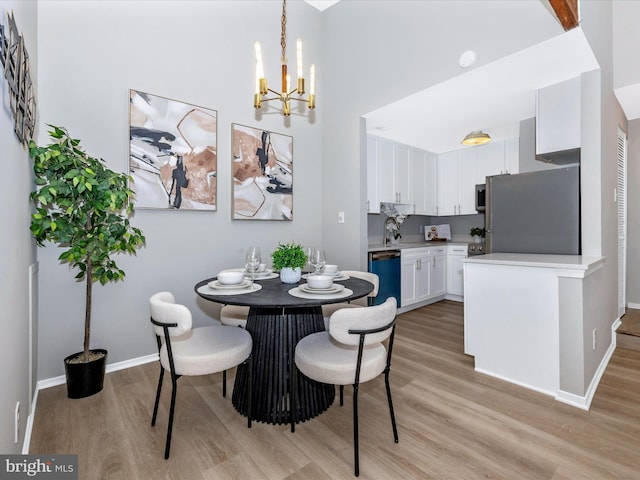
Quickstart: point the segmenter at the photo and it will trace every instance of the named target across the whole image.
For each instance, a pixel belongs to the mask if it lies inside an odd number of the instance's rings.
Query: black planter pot
[[[64,359],[68,397],[74,399],[84,398],[95,394],[102,391],[106,365],[107,351],[103,349],[93,349],[89,352],[100,356],[97,358],[85,363],[71,363],[69,361],[83,356],[83,352],[81,352],[70,355]]]

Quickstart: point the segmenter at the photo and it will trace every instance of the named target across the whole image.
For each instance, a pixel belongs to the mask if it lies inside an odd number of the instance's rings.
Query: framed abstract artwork
[[[131,186],[135,193],[135,208],[217,211],[217,111],[130,89],[130,174],[133,179]]]
[[[232,195],[233,211],[232,218],[239,220],[272,220],[293,221],[293,140],[291,136],[283,135],[257,128],[232,123],[232,162],[233,180]]]

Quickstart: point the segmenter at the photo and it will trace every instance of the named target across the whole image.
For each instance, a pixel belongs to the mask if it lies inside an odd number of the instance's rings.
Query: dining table
[[[276,274],[257,276],[255,283],[236,288],[218,284],[217,277],[207,278],[196,283],[194,289],[201,298],[225,305],[249,306],[246,329],[252,335],[253,343],[252,353],[253,363],[251,370],[245,365],[239,365],[236,374],[231,404],[244,416],[248,416],[249,394],[247,377],[252,371],[251,420],[271,424],[286,424],[290,422],[292,399],[296,410],[296,422],[304,421],[315,417],[328,409],[335,399],[335,386],[316,382],[297,372],[294,392],[291,392],[291,380],[295,367],[294,355],[297,342],[309,334],[326,330],[321,305],[350,301],[367,296],[374,288],[373,284],[363,279],[345,276],[339,273],[334,279],[332,289],[322,292],[310,291],[303,277],[298,283],[283,283]]]

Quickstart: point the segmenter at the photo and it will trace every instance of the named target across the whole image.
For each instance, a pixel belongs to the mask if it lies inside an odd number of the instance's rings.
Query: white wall
[[[326,99],[323,77],[327,74],[322,62],[321,13],[304,2],[290,2],[287,13],[288,51],[291,69],[295,67],[295,38],[303,37],[307,65],[316,62],[318,70],[317,111],[310,117],[294,114],[286,120],[279,113],[256,115],[253,106],[255,40],[261,40],[266,73],[272,85],[279,83],[281,1],[86,1],[48,1],[39,3],[40,95],[40,143],[49,143],[44,123],[65,126],[75,138],[80,138],[87,152],[105,159],[111,168],[125,172],[128,167],[128,113],[130,88],[214,109],[218,111],[218,212],[137,210],[132,223],[144,230],[148,244],[134,257],[121,256],[118,261],[127,274],[125,282],[94,287],[93,304],[92,346],[109,349],[109,363],[153,353],[156,349],[149,322],[148,297],[157,290],[173,290],[178,300],[193,309],[195,317],[215,312],[215,306],[199,300],[192,288],[197,281],[215,275],[220,269],[241,266],[246,246],[258,244],[266,256],[282,241],[317,242],[321,239],[322,125]],[[293,136],[294,166],[294,222],[258,221],[231,221],[231,123],[250,125]],[[84,294],[83,285],[75,282],[73,273],[57,261],[58,249],[50,246],[39,251],[41,281],[40,328],[39,379],[63,375],[63,357],[82,349]],[[196,319],[197,324],[207,323],[205,318]]]
[[[0,453],[20,453],[24,438],[25,426],[30,407],[29,348],[29,266],[35,263],[35,249],[29,233],[30,211],[28,196],[32,186],[32,170],[27,148],[19,142],[14,132],[14,119],[10,110],[7,84],[3,73],[0,77],[0,93],[2,104],[0,111],[0,157],[3,163],[2,175],[0,175],[0,223],[3,231],[0,250],[0,303],[2,310],[2,334],[0,338],[0,385]],[[18,30],[23,36],[29,56],[32,80],[37,81],[37,40],[36,3],[32,1],[7,0],[0,3],[0,23],[7,27],[7,13],[12,11]],[[21,404],[21,414],[19,443],[14,443],[14,412],[17,401]]]

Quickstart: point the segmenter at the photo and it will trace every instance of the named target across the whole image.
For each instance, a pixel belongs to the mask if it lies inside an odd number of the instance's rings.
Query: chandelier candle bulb
[[[303,63],[302,46],[302,42],[300,38],[298,38],[297,41],[297,78],[299,79],[303,77]]]

